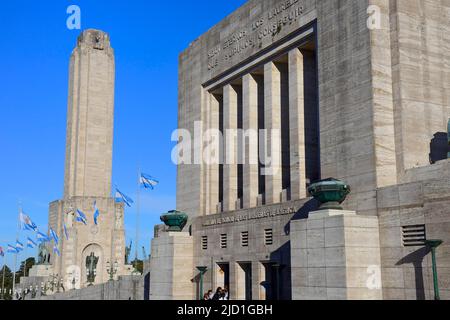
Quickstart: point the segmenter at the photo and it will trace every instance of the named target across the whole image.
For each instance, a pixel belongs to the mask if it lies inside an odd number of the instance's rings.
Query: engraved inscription
[[[208,220],[203,223],[203,227],[206,227],[218,225],[234,223],[238,223],[242,221],[257,220],[261,219],[270,218],[292,214],[294,214],[296,211],[294,207],[285,208],[272,210],[259,211],[255,213],[249,214],[242,214],[230,217],[226,217],[213,219]]]
[[[264,14],[251,23],[248,27],[234,33],[223,42],[208,51],[208,70],[212,70],[224,65],[233,58],[247,52],[249,49],[262,46],[263,40],[267,37],[274,37],[281,32],[284,26],[291,24],[297,21],[304,11],[304,7],[298,4],[299,0],[286,0],[275,8]]]

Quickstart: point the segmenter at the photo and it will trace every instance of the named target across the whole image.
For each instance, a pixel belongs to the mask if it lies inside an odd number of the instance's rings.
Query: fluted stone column
[[[223,113],[224,121],[224,161],[225,159],[223,178],[223,194],[224,212],[236,210],[236,204],[238,193],[238,172],[237,149],[238,144],[237,141],[237,133],[238,125],[237,121],[238,105],[238,94],[231,84],[224,87],[224,109]]]
[[[243,186],[244,184],[243,196],[244,208],[252,208],[257,206],[257,200],[259,191],[258,176],[258,99],[258,85],[256,79],[250,74],[248,74],[243,77],[243,128],[245,136],[245,162],[243,168]]]
[[[305,81],[304,74],[304,60],[302,52],[297,48],[289,52],[289,97],[290,119],[290,133],[291,183],[291,200],[296,200],[306,198],[306,165],[305,142],[305,106],[304,85]]]
[[[266,288],[261,284],[267,282],[266,275],[266,270],[264,265],[260,262],[255,262],[257,263],[252,263],[252,296],[253,300],[257,300],[262,301],[266,300]]]
[[[211,147],[214,148],[215,152],[210,160],[211,161],[208,166],[208,187],[207,191],[209,195],[206,204],[207,214],[213,214],[217,213],[217,206],[219,202],[219,175],[220,153],[220,137],[214,134],[219,132],[220,103],[214,95],[209,94],[208,100],[209,104],[209,108],[208,127],[210,135],[209,137],[211,143]]]
[[[216,142],[217,153],[218,151],[217,158],[218,162],[211,165],[210,172],[210,195],[211,199],[210,206],[210,213],[217,213],[217,205],[219,202],[219,167],[221,160],[220,153],[220,149],[222,146],[222,141],[219,135]],[[219,134],[220,112],[220,104],[216,97],[212,97],[210,117],[211,128],[215,130]]]
[[[245,271],[239,263],[235,262],[234,264],[233,262],[234,268],[234,278],[235,276],[234,283],[235,287],[234,294],[232,298],[233,300],[237,300],[241,301],[246,300],[246,273]]]
[[[275,63],[271,62],[264,66],[265,98],[265,127],[267,134],[265,144],[265,169],[266,193],[265,197],[267,205],[281,202],[282,182],[282,173],[281,134],[281,74]]]

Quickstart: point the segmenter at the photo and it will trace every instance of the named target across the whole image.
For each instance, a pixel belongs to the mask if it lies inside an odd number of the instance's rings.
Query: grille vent
[[[404,247],[423,246],[425,245],[426,239],[426,229],[425,225],[413,225],[409,226],[403,226],[402,229],[403,243]]]

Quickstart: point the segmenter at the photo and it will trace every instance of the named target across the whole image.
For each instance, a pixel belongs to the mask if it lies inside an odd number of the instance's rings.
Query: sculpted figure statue
[[[67,206],[65,210],[67,217],[67,226],[68,228],[72,228],[73,226],[73,221],[75,216],[74,205],[73,201],[72,200],[68,200],[66,204]]]
[[[67,226],[68,228],[72,228],[73,226],[74,215],[74,211],[72,210],[67,213]]]
[[[96,257],[93,251],[90,255],[91,256],[86,257],[87,278],[87,280],[90,286],[91,285],[95,282],[97,265],[99,260],[99,257]]]
[[[132,246],[132,242],[131,240],[129,247],[128,245],[125,249],[125,265],[128,265],[129,263],[129,259],[131,251]]]
[[[45,265],[50,263],[50,255],[48,250],[45,244],[40,244],[39,247],[38,260],[38,264],[41,265]]]
[[[121,212],[117,212],[116,217],[116,224],[115,229],[118,230],[122,229],[123,227],[123,214]]]

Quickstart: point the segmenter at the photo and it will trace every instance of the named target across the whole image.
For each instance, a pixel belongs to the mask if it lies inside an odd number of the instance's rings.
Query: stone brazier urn
[[[347,196],[351,193],[351,187],[344,182],[333,178],[330,178],[313,183],[308,189],[309,194],[321,203],[320,210],[325,210],[329,209],[334,210],[343,210],[341,204],[345,201]]]
[[[161,221],[165,223],[165,225],[169,227],[168,230],[170,232],[181,232],[185,226],[188,220],[188,215],[182,212],[181,212],[174,210],[172,211],[167,212],[169,213],[163,215],[160,217]]]

